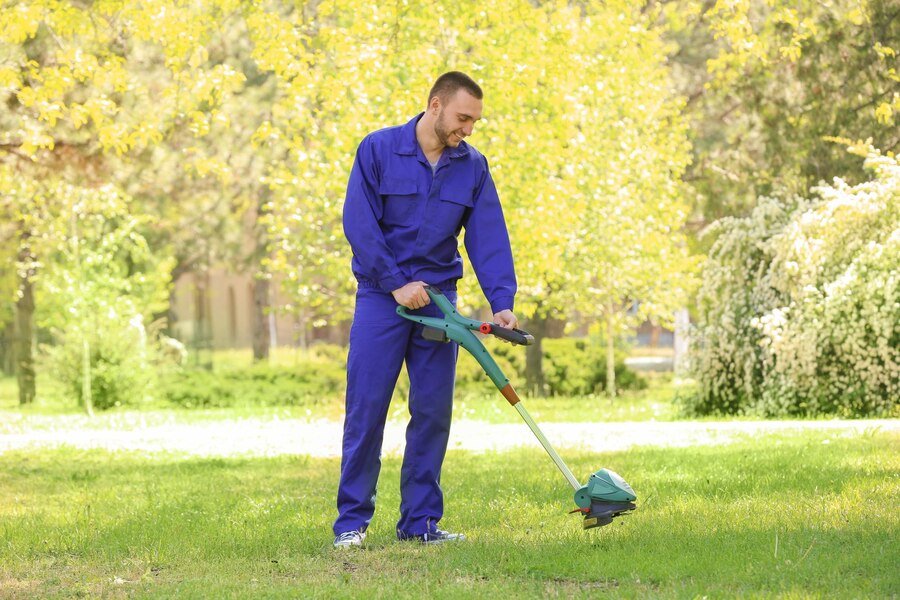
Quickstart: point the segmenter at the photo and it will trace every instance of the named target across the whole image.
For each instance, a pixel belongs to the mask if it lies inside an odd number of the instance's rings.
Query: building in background
[[[175,283],[172,308],[176,319],[171,333],[180,341],[194,351],[229,349],[250,349],[253,343],[254,281],[251,275],[229,272],[223,267],[215,267],[202,272],[193,272],[182,275]],[[628,359],[629,366],[642,370],[683,370],[687,348],[687,335],[689,324],[687,310],[679,310],[676,316],[675,331],[646,322],[634,330],[632,340],[636,357]],[[337,344],[345,344],[349,336],[349,321],[323,327],[313,327],[308,323],[304,325],[296,315],[280,312],[276,309],[288,302],[280,292],[280,282],[275,278],[270,285],[270,306],[276,307],[267,317],[271,347],[301,347],[320,341]],[[559,322],[559,330],[552,337],[561,337],[563,322]],[[482,311],[480,318],[490,318],[489,311]]]
[[[243,349],[252,347],[254,314],[254,280],[251,275],[229,272],[225,269],[213,267],[203,272],[193,272],[184,274],[175,282],[172,305],[175,321],[172,327],[173,336],[190,348],[227,349]],[[267,317],[271,346],[301,346],[319,340],[343,344],[349,326],[336,325],[316,328],[303,325],[297,316],[274,310]],[[287,301],[280,292],[278,279],[273,279],[270,286],[270,306],[276,307],[283,306]]]

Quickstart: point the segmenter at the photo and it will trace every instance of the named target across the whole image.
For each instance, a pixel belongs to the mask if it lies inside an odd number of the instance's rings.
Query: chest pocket
[[[455,234],[460,230],[469,210],[474,206],[474,193],[472,185],[465,181],[447,181],[442,185],[439,196],[438,211],[438,226],[444,233]]]
[[[390,225],[410,225],[413,219],[417,202],[417,182],[412,179],[386,178],[380,183],[379,190],[384,206],[382,221]]]

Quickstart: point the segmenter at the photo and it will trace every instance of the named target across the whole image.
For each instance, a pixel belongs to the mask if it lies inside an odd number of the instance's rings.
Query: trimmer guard
[[[632,502],[637,499],[634,491],[624,479],[613,471],[603,468],[591,475],[587,483],[576,491],[574,497],[576,505],[582,509],[588,509],[593,502]]]
[[[574,500],[579,509],[584,515],[583,528],[587,529],[604,526],[611,523],[614,518],[635,509],[636,496],[631,486],[615,472],[604,468],[591,475],[587,484],[576,490]]]

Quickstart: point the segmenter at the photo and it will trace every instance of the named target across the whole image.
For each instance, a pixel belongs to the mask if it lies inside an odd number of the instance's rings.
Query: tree
[[[688,103],[686,113],[691,125],[694,159],[685,176],[697,193],[695,217],[699,227],[721,216],[746,214],[754,205],[758,196],[774,193],[803,194],[812,186],[837,176],[857,182],[867,178],[860,164],[824,138],[837,136],[871,140],[874,146],[890,152],[900,143],[895,114],[900,110],[900,82],[896,59],[900,37],[900,10],[895,3],[883,0],[820,2],[764,2],[760,0],[715,1],[678,1],[647,4],[644,11],[667,29],[673,75]]]
[[[52,199],[61,211],[45,215],[41,240],[35,242],[37,254],[46,259],[36,290],[38,301],[37,322],[42,328],[55,333],[56,343],[49,353],[56,377],[68,385],[91,416],[95,407],[101,409],[142,400],[151,393],[155,376],[155,340],[149,339],[144,324],[146,318],[168,302],[167,286],[173,258],[161,258],[153,252],[140,232],[151,216],[137,213],[133,199],[124,195],[112,183],[88,189],[53,180],[42,186],[37,194]]]
[[[598,266],[613,263],[622,268],[607,281],[625,296],[638,291],[645,294],[645,308],[663,308],[661,285],[636,288],[618,277],[627,269],[617,253],[599,261],[605,243],[596,215],[622,204],[621,190],[629,189],[640,198],[633,219],[654,216],[659,225],[643,231],[622,230],[615,243],[629,246],[656,232],[655,246],[640,254],[643,265],[679,254],[677,232],[686,212],[677,208],[680,191],[676,183],[685,162],[687,148],[672,92],[667,83],[657,34],[629,3],[541,4],[510,0],[493,4],[490,12],[474,1],[458,3],[452,8],[421,3],[371,7],[349,1],[266,16],[265,40],[258,52],[263,68],[272,68],[291,107],[283,121],[267,128],[265,137],[290,147],[290,166],[275,165],[272,232],[278,238],[274,270],[283,273],[300,306],[322,322],[349,317],[349,253],[340,233],[340,207],[355,145],[370,129],[402,123],[425,106],[425,93],[438,73],[456,68],[470,72],[486,89],[484,124],[479,124],[472,142],[487,156],[500,191],[512,237],[520,282],[519,311],[540,330],[549,318],[565,318],[577,310],[593,316],[596,303],[589,290]],[[474,277],[464,278],[461,298],[479,298]],[[540,348],[530,356],[539,372]],[[643,149],[648,151],[646,159],[627,158]]]
[[[242,77],[222,64],[203,69],[204,49],[201,42],[208,37],[216,21],[207,17],[236,9],[237,3],[223,2],[199,7],[170,2],[140,3],[104,1],[85,8],[65,3],[35,1],[4,2],[0,14],[0,47],[3,57],[0,67],[0,98],[9,109],[0,114],[4,135],[0,142],[0,161],[6,172],[0,194],[4,201],[3,213],[20,216],[10,238],[18,240],[16,250],[19,278],[17,312],[21,402],[34,398],[32,345],[33,283],[41,258],[31,252],[30,239],[44,234],[45,224],[35,215],[58,214],[60,206],[40,211],[28,191],[51,174],[74,181],[94,181],[108,177],[106,158],[151,147],[171,133],[201,122],[222,97],[242,82]],[[140,77],[160,52],[165,68],[154,78]]]

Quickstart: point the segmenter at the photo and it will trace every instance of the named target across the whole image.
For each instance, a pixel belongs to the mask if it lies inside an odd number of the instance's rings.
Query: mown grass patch
[[[898,530],[900,491],[900,456],[896,435],[875,432],[851,439],[815,432],[794,435],[774,435],[725,446],[670,449],[644,448],[622,453],[573,455],[569,465],[581,477],[604,465],[622,473],[639,494],[639,510],[609,527],[583,532],[577,516],[564,514],[571,504],[570,491],[546,456],[535,450],[486,455],[450,451],[442,478],[448,506],[443,526],[468,533],[469,542],[449,547],[422,547],[393,540],[398,502],[399,459],[384,460],[378,512],[370,530],[368,550],[337,553],[330,548],[338,460],[301,457],[209,459],[65,449],[0,454],[0,591],[8,596],[267,597],[468,597],[500,593],[529,596],[598,597],[790,596],[885,597],[900,593]]]

